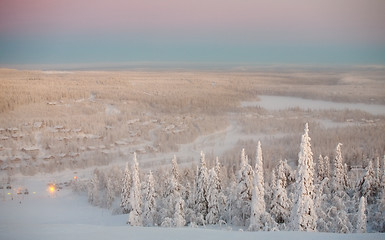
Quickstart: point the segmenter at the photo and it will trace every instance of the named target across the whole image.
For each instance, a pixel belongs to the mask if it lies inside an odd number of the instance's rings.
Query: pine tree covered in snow
[[[259,141],[258,143],[256,155],[256,164],[253,181],[252,199],[251,206],[251,212],[249,229],[253,231],[262,229],[264,225],[261,221],[261,216],[266,212],[266,206],[264,196],[265,194],[264,187],[263,164],[261,144]]]
[[[316,212],[314,208],[314,188],[313,183],[314,169],[314,165],[312,155],[310,140],[311,140],[308,134],[309,130],[308,127],[308,123],[305,126],[305,132],[302,136],[302,140],[298,157],[298,165],[296,181],[296,186],[294,198],[294,204],[292,209],[290,218],[292,230],[307,231],[316,231],[316,225],[317,219]]]
[[[360,233],[365,233],[366,231],[366,222],[367,220],[365,212],[366,210],[366,203],[365,198],[363,195],[360,199],[359,207],[358,211],[357,224],[357,232]]]
[[[206,164],[205,155],[202,151],[201,154],[200,165],[198,169],[196,178],[195,199],[195,211],[197,215],[197,220],[199,224],[205,224],[206,217],[208,213],[208,202],[207,198],[208,186],[208,170]]]
[[[154,226],[156,223],[156,217],[157,210],[156,199],[155,184],[152,172],[150,171],[146,185],[144,196],[143,220],[143,225],[146,226]]]
[[[222,174],[222,170],[220,162],[218,157],[216,157],[216,163],[214,167],[214,170],[218,180],[218,187],[219,191],[218,196],[219,216],[222,221],[225,219],[225,213],[229,210],[226,208],[227,204],[227,198],[224,193],[224,188],[222,184],[223,183],[222,179],[223,175]]]
[[[339,142],[336,148],[336,155],[334,159],[334,170],[333,174],[332,183],[333,192],[344,191],[347,189],[348,182],[344,167],[341,149],[342,144],[340,143]]]
[[[364,175],[358,186],[358,191],[359,197],[360,197],[364,196],[367,200],[368,204],[370,204],[374,203],[377,193],[378,190],[376,180],[375,173],[373,167],[372,161],[369,161],[368,165],[366,169],[366,173]]]
[[[322,181],[317,184],[315,188],[315,199],[314,203],[316,211],[317,217],[317,230],[321,232],[328,232],[329,230],[329,219],[326,212],[328,207],[329,207],[328,202],[328,198],[330,197],[330,193],[328,185],[329,181],[329,178],[325,177]]]
[[[318,221],[325,221],[327,225],[322,227],[322,231],[323,230],[340,233],[347,233],[352,232],[353,228],[351,221],[349,217],[349,210],[351,203],[350,197],[347,193],[349,182],[347,171],[347,166],[343,162],[342,154],[341,149],[342,144],[340,142],[336,148],[336,155],[334,159],[334,169],[333,173],[331,177],[331,190],[329,193],[329,189],[323,190],[328,197],[321,205],[326,206],[320,211],[322,220]],[[322,214],[325,212],[326,216]]]
[[[240,222],[235,224],[243,225],[247,225],[247,221],[249,220],[251,212],[251,203],[253,187],[253,180],[254,172],[247,159],[248,159],[245,153],[245,149],[242,149],[241,156],[241,164],[239,172],[238,170],[237,183],[237,190],[236,217]]]
[[[330,175],[331,177],[330,170],[330,160],[328,156],[325,156],[324,159],[323,164],[324,162],[324,167],[325,177],[329,178],[330,181]]]
[[[383,188],[382,191],[380,198],[378,200],[378,207],[376,212],[376,216],[374,220],[375,225],[376,229],[377,230],[381,232],[385,232],[385,191]]]
[[[163,196],[163,208],[161,211],[161,218],[163,219],[167,217],[172,218],[174,214],[175,206],[176,205],[178,200],[181,196],[181,186],[178,180],[179,179],[179,175],[176,158],[175,155],[172,161],[172,173],[167,181],[167,185]]]
[[[278,224],[287,224],[289,221],[291,206],[291,201],[288,197],[286,189],[286,184],[287,184],[283,161],[281,160],[278,167],[277,180],[275,186],[273,190],[273,197],[270,208],[270,213],[274,219]]]
[[[231,178],[229,181],[229,185],[226,189],[226,197],[227,195],[226,207],[227,211],[225,213],[225,218],[228,223],[233,224],[239,224],[240,220],[238,216],[241,215],[238,213],[237,202],[237,185],[235,179]]]
[[[326,174],[325,164],[325,160],[323,156],[321,155],[319,155],[317,167],[317,182],[322,182],[323,179],[327,177]]]
[[[375,165],[374,167],[375,173],[376,183],[376,187],[379,188],[381,184],[381,174],[380,159],[378,156],[375,161]]]
[[[287,164],[287,160],[286,159],[279,163],[283,165],[284,173],[286,175],[286,179],[285,188],[289,185],[295,183],[296,178],[295,173],[288,163]]]
[[[134,153],[132,168],[132,186],[130,194],[130,201],[132,208],[132,209],[129,215],[128,223],[132,226],[142,226],[142,205],[141,188],[141,184],[139,176],[139,166],[137,160],[136,153]]]
[[[115,194],[113,180],[112,178],[108,177],[107,180],[107,203],[106,203],[108,208],[111,208],[113,202],[115,198]]]
[[[208,224],[216,224],[219,222],[220,216],[220,199],[219,199],[221,191],[220,182],[215,170],[214,169],[210,169],[209,173],[208,190],[207,194],[208,206],[208,211],[209,209],[206,219]]]
[[[98,206],[100,202],[100,189],[99,191],[100,185],[100,173],[98,169],[95,169],[93,173],[93,176],[89,184],[88,185],[88,201],[93,205]]]
[[[342,190],[331,195],[331,198],[329,204],[329,208],[328,208],[326,213],[328,218],[328,231],[332,232],[341,233],[348,233],[352,232],[353,227],[349,218],[347,210],[348,210],[348,206],[347,205],[349,201],[349,196],[344,192]]]
[[[175,179],[179,182],[179,173],[177,161],[175,154],[172,160],[172,173]]]
[[[131,210],[130,200],[131,182],[131,178],[130,174],[129,165],[130,164],[126,163],[126,167],[124,171],[124,177],[122,180],[121,200],[121,207],[124,215],[130,212]]]
[[[173,221],[175,226],[177,227],[181,227],[185,226],[186,223],[184,210],[185,206],[185,204],[184,200],[180,197],[179,197],[176,202],[175,209],[174,217]]]
[[[382,163],[381,178],[380,186],[384,192],[385,186],[385,154],[384,157],[382,159]]]

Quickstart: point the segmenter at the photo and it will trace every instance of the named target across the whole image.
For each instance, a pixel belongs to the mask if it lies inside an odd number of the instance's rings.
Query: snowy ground
[[[307,99],[296,97],[278,96],[274,96],[258,95],[260,101],[248,102],[242,102],[242,107],[258,106],[270,110],[282,110],[290,108],[297,107],[301,109],[322,110],[327,110],[332,109],[339,110],[343,110],[347,109],[352,110],[359,110],[367,112],[371,114],[378,115],[385,115],[385,105],[372,104],[356,103],[341,103],[329,101]]]
[[[150,228],[126,226],[127,215],[113,215],[107,210],[91,206],[87,201],[86,196],[73,193],[70,187],[64,187],[52,196],[47,190],[47,183],[54,181],[63,182],[72,179],[71,171],[60,175],[42,175],[31,178],[25,177],[14,178],[14,182],[29,189],[30,195],[17,195],[15,190],[1,190],[0,215],[0,239],[32,239],[69,239],[73,238],[80,239],[154,239],[218,239],[222,240],[229,239],[293,239],[297,240],[304,239],[385,239],[385,234],[342,234],[320,233],[288,232],[251,232],[241,231],[236,227],[220,227],[192,228],[188,227],[180,228],[164,228],[156,227]]]

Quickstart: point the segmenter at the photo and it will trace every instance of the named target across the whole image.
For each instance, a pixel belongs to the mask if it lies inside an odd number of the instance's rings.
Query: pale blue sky
[[[166,0],[162,1],[140,0],[125,1],[121,0],[102,1],[84,0],[80,1],[38,0],[31,1],[13,0],[2,0],[0,4],[0,65],[4,66],[12,64],[51,64],[117,62],[194,62],[286,64],[385,64],[385,0],[273,0],[269,1],[253,0]]]

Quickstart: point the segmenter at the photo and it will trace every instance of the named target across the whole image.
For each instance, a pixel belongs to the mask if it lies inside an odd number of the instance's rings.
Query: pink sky
[[[307,63],[385,63],[385,0],[203,0],[0,0],[0,64],[4,63],[99,62],[146,61],[196,61],[217,62]]]
[[[132,34],[139,33],[164,35],[170,37],[188,38],[197,35],[208,35],[212,37],[224,37],[233,38],[237,41],[252,41],[260,39],[271,41],[336,42],[336,43],[349,42],[363,44],[385,44],[385,0],[271,0],[267,1],[249,0],[114,0],[107,1],[95,0],[1,0],[0,5],[0,34],[36,35],[41,34],[90,34],[123,33]]]

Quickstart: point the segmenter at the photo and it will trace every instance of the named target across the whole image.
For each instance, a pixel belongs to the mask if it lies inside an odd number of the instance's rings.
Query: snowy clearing
[[[385,115],[385,105],[374,104],[354,103],[341,103],[328,101],[307,99],[297,97],[275,96],[259,95],[260,101],[250,102],[242,102],[242,107],[250,107],[259,106],[266,109],[271,110],[283,110],[297,107],[305,110],[309,109],[314,110],[326,110],[330,109],[343,110],[347,109],[352,110],[359,110],[367,112],[371,114],[378,115]]]

